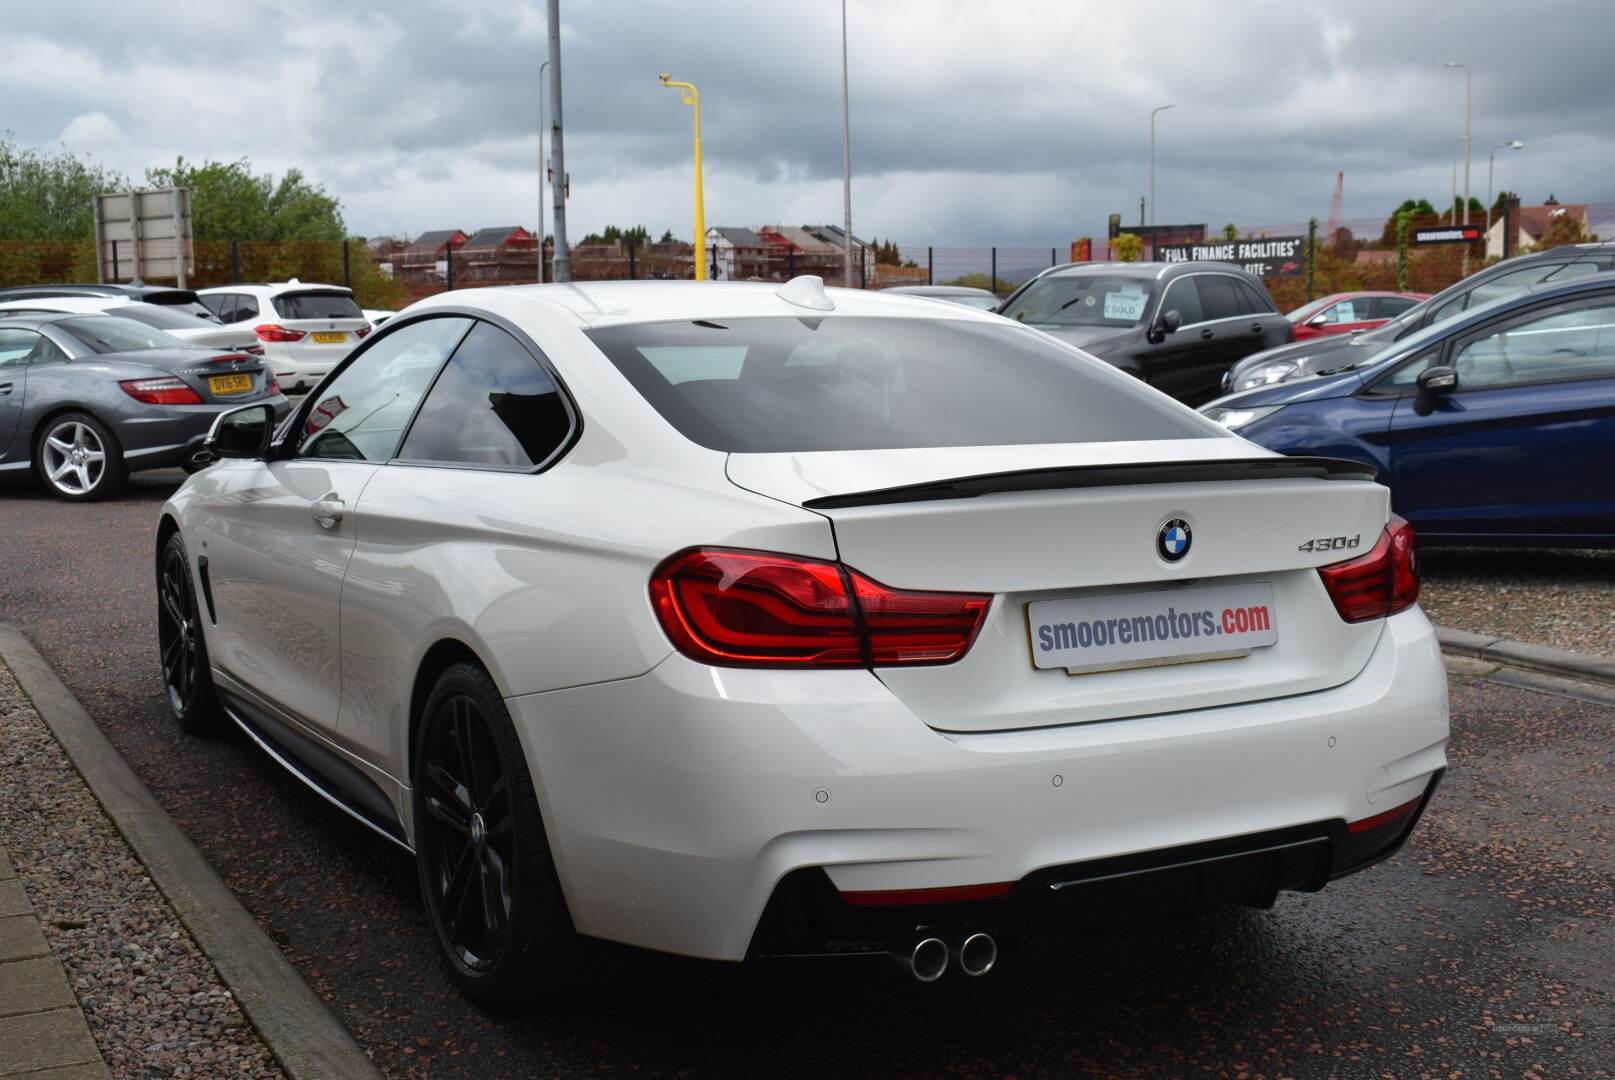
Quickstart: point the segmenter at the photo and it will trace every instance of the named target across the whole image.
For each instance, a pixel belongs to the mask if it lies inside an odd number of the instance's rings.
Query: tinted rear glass
[[[129,319],[109,316],[93,316],[63,320],[54,324],[99,354],[185,347],[184,343],[161,330]]]
[[[1218,437],[1191,414],[1147,389],[1118,378],[1095,361],[1020,327],[938,319],[774,317],[709,321],[638,324],[589,330],[588,336],[662,416],[694,443],[728,452],[794,452]]]
[[[282,293],[272,298],[272,303],[281,317],[288,319],[334,319],[363,318],[362,312],[350,294],[345,293],[323,292]]]
[[[164,330],[209,328],[216,325],[213,321],[172,307],[142,303],[108,309],[107,315],[135,320],[149,326]]]

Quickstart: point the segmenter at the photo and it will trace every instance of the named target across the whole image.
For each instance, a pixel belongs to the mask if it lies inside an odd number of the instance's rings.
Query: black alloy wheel
[[[158,637],[162,672],[166,694],[171,710],[182,729],[191,734],[200,734],[214,727],[216,712],[206,650],[187,552],[181,536],[176,532],[167,542],[158,560],[157,577],[158,609]]]
[[[532,1005],[537,998],[570,995],[594,980],[600,969],[597,954],[574,930],[554,866],[532,776],[503,697],[487,672],[473,663],[453,663],[438,679],[423,708],[412,761],[414,788],[414,843],[423,897],[436,938],[453,980],[468,997],[487,1007],[505,1009]]]

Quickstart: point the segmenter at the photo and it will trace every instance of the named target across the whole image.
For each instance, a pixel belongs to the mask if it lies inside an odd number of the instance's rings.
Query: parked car
[[[1359,365],[1383,348],[1429,326],[1462,313],[1466,309],[1546,281],[1561,281],[1607,271],[1615,265],[1615,250],[1607,244],[1585,244],[1534,252],[1494,264],[1460,281],[1396,317],[1378,329],[1361,334],[1300,341],[1251,356],[1230,370],[1222,385],[1225,392],[1238,391],[1320,371]]]
[[[398,313],[392,310],[363,308],[362,313],[373,327],[379,327]]]
[[[259,357],[190,346],[140,322],[111,315],[0,315],[0,479],[25,480],[37,475],[55,495],[71,500],[97,499],[117,491],[129,472],[188,464],[218,414],[244,402],[261,402],[278,416],[288,411],[287,403]]]
[[[913,286],[893,286],[880,291],[902,295],[922,296],[988,311],[995,310],[1004,299],[989,290],[964,286],[936,285],[917,285]]]
[[[228,327],[252,331],[264,348],[264,354],[279,381],[290,393],[302,392],[319,382],[372,328],[347,287],[307,283],[294,280],[273,284],[240,284],[200,290],[201,301]]]
[[[142,284],[120,284],[116,283],[96,284],[69,283],[0,288],[0,301],[33,300],[73,297],[98,297],[121,298],[128,303],[142,303],[167,307],[212,321],[217,321],[212,312],[199,302],[198,294],[192,290]]]
[[[1615,489],[1609,460],[1615,443],[1615,278],[1600,275],[1541,285],[1471,308],[1371,354],[1360,367],[1305,377],[1224,397],[1206,408],[1206,413],[1259,445],[1292,454],[1325,454],[1362,461],[1380,469],[1391,489],[1393,509],[1416,526],[1424,542],[1615,546]]]
[[[1055,931],[1150,893],[1172,910],[1272,901],[1278,889],[1313,889],[1383,858],[1405,841],[1445,765],[1447,697],[1438,644],[1417,602],[1413,537],[1364,466],[1273,455],[1054,338],[984,312],[796,279],[786,284],[601,282],[462,290],[417,302],[355,350],[277,429],[257,406],[220,417],[209,446],[221,460],[188,480],[164,506],[158,525],[159,645],[172,713],[185,731],[233,722],[313,789],[416,859],[427,918],[452,979],[476,1000],[511,1003],[573,988],[588,937],[712,959],[827,954],[899,955],[918,978],[982,973],[1040,917]]]
[[[1044,271],[1010,294],[998,313],[1052,334],[1116,366],[1184,402],[1195,405],[1217,395],[1225,370],[1252,353],[1288,341],[1293,329],[1259,279],[1230,264],[1204,262],[1144,263],[1076,263]]]
[[[262,355],[262,347],[253,334],[242,329],[222,326],[216,318],[199,316],[173,306],[129,302],[123,297],[85,296],[0,301],[0,315],[69,313],[74,314],[102,314],[131,319],[165,332],[186,344],[216,349],[229,349]]]
[[[1339,334],[1358,333],[1377,328],[1428,298],[1428,294],[1387,292],[1359,291],[1332,294],[1318,299],[1289,312],[1287,317],[1294,327],[1295,340],[1300,341]]]

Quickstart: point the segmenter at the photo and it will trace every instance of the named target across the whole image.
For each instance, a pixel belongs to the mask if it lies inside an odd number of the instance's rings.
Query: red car
[[[1380,291],[1340,292],[1317,299],[1292,311],[1286,316],[1294,328],[1294,339],[1299,340],[1328,335],[1370,330],[1378,327],[1427,298],[1427,294]]]

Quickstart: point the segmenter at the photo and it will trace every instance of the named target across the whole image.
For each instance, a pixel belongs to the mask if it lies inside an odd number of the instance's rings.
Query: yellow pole
[[[707,280],[707,246],[705,242],[704,207],[700,106],[698,90],[692,83],[672,80],[670,73],[661,73],[659,77],[663,85],[681,89],[683,103],[692,106],[694,114],[694,271],[695,281]]]

